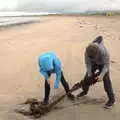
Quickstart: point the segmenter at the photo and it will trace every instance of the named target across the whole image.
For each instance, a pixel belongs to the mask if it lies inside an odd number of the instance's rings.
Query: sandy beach
[[[19,26],[12,27],[8,29],[0,30],[0,79],[0,120],[31,120],[32,118],[24,116],[13,111],[20,106],[19,104],[23,102],[28,98],[34,97],[42,99],[44,92],[44,78],[40,75],[38,65],[38,56],[43,53],[47,51],[55,51],[61,60],[65,77],[71,86],[76,82],[80,81],[83,77],[85,72],[84,55],[85,48],[93,39],[99,35],[102,35],[104,38],[104,43],[110,53],[111,59],[111,67],[110,69],[113,86],[116,97],[116,101],[115,105],[112,109],[108,110],[104,110],[103,106],[107,100],[107,97],[103,87],[103,83],[98,83],[93,87],[91,87],[89,93],[86,97],[81,100],[77,101],[77,103],[73,103],[66,98],[62,102],[58,104],[56,109],[52,111],[45,116],[39,119],[44,120],[79,120],[119,120],[120,108],[120,86],[120,57],[119,53],[120,49],[120,17],[118,16],[104,17],[106,16],[91,16],[87,17],[75,16],[50,16],[46,17],[41,17],[46,21],[37,23]],[[60,88],[56,90],[52,89],[51,96],[58,95],[64,91],[61,85]],[[80,90],[76,91],[80,93]]]

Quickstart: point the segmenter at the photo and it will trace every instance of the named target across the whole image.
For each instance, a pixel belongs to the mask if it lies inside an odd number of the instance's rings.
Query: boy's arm
[[[85,59],[86,69],[88,76],[92,76],[92,67],[90,59],[85,52]]]
[[[44,76],[45,80],[47,80],[48,82],[49,77],[47,73],[48,72],[45,72],[41,70],[40,69],[40,73]]]
[[[104,66],[102,70],[101,75],[101,76],[105,77],[103,76],[108,72],[109,68],[109,66],[110,58],[108,53],[107,53],[101,57],[103,57],[103,62]]]

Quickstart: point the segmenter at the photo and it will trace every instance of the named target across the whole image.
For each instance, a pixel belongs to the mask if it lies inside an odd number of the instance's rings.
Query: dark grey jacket
[[[102,40],[101,42],[94,41],[94,44],[95,42],[98,46],[99,47],[99,51],[100,51],[98,55],[95,59],[90,59],[87,55],[85,51],[85,60],[87,71],[87,73],[90,77],[92,74],[92,62],[94,64],[103,65],[103,68],[101,74],[103,76],[107,73],[109,69],[109,65],[110,59],[109,54],[107,50],[103,44]]]

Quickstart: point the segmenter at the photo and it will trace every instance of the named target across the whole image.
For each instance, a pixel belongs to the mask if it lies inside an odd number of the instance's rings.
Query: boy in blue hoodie
[[[44,76],[45,80],[45,94],[43,102],[44,105],[47,105],[49,101],[50,88],[51,76],[52,73],[56,74],[56,79],[54,85],[54,89],[57,89],[59,87],[59,83],[61,82],[66,92],[68,97],[73,100],[74,98],[74,97],[69,91],[69,86],[65,79],[63,74],[62,69],[61,63],[59,59],[55,54],[54,52],[47,52],[41,55],[40,56],[38,60],[39,65],[40,69],[40,73]]]

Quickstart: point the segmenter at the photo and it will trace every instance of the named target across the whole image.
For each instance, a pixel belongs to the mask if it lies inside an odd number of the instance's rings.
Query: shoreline
[[[7,25],[0,25],[0,30],[3,30],[8,29],[14,27],[20,26],[23,25],[27,25],[37,23],[41,22],[39,21],[40,22],[36,21],[25,21],[27,22],[14,23]]]
[[[0,30],[4,30],[4,29],[13,27],[18,26],[31,24],[38,23],[42,23],[48,21],[46,18],[52,18],[57,17],[55,18],[60,17],[60,18],[64,17],[62,18],[66,17],[64,18],[71,17],[75,17],[80,18],[78,17],[85,18],[91,18],[91,17],[95,18],[93,17],[98,18],[96,17],[101,18],[110,18],[110,19],[114,18],[118,18],[120,17],[119,15],[117,16],[112,16],[98,15],[82,15],[68,14],[55,14],[57,15],[50,14],[52,15],[47,15],[33,16],[12,16],[12,17],[10,16],[0,17],[1,18],[6,20],[1,20],[0,18]],[[29,19],[27,20],[21,20],[24,18]],[[13,19],[17,18],[16,19],[16,20]]]
[[[0,20],[0,29],[8,28],[11,27],[23,25],[28,24],[36,23],[41,22],[40,18],[38,19],[32,17],[26,18],[28,17],[19,17],[21,18],[13,17],[15,18],[11,17],[9,17],[5,18],[7,17],[2,17]]]

